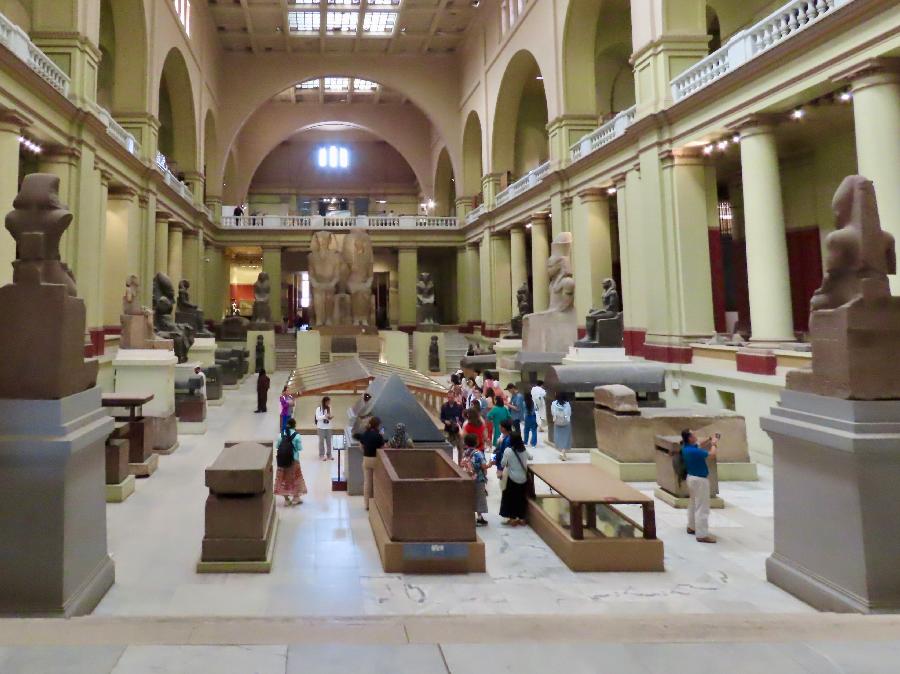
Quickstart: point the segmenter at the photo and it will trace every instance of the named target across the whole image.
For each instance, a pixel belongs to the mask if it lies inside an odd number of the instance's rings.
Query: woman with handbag
[[[572,431],[571,427],[572,409],[565,392],[559,392],[551,405],[551,418],[553,422],[553,438],[556,449],[560,452],[562,461],[567,461],[567,452],[572,448]]]
[[[501,517],[507,518],[502,524],[510,526],[526,525],[527,501],[527,462],[533,458],[527,450],[521,436],[517,433],[513,433],[510,437],[510,447],[504,452],[501,462],[503,469],[503,476],[501,480],[502,495],[501,499],[500,512]]]

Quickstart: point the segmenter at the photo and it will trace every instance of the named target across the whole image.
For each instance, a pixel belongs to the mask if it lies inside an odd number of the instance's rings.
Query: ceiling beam
[[[440,24],[440,22],[449,3],[449,0],[441,0],[440,4],[435,12],[433,16],[427,33],[428,37],[423,41],[420,52],[427,53],[428,50]]]
[[[258,54],[260,51],[256,33],[253,24],[251,13],[248,2],[248,0],[240,0],[240,2],[246,26],[247,33],[249,37],[251,48],[254,54]]]

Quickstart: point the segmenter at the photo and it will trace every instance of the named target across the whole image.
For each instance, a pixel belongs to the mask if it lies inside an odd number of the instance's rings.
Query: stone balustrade
[[[140,145],[135,137],[118,123],[115,120],[110,112],[101,106],[94,104],[94,111],[97,117],[102,121],[106,128],[108,134],[127,150],[132,155],[138,156],[140,151]]]
[[[60,68],[39,48],[32,42],[25,31],[0,13],[0,43],[8,49],[64,96],[69,97],[70,77]]]
[[[547,161],[536,168],[530,171],[524,176],[496,195],[495,200],[495,205],[499,206],[504,204],[538,185],[551,171],[551,162]]]
[[[344,217],[300,216],[260,215],[256,216],[223,216],[221,225],[223,229],[304,230],[362,228],[372,230],[387,230],[391,229],[412,230],[448,230],[457,229],[459,225],[456,217],[412,216],[403,215],[397,216],[350,216]]]
[[[155,162],[157,169],[162,173],[165,183],[189,202],[193,203],[194,199],[193,194],[189,186],[179,180],[168,166],[168,161],[165,155],[157,151]]]
[[[483,215],[488,212],[485,204],[481,204],[466,215],[465,221],[467,225],[471,224],[475,222]]]
[[[633,106],[620,112],[593,132],[586,136],[570,147],[570,161],[575,162],[604,146],[613,140],[622,136],[634,121],[637,107]]]

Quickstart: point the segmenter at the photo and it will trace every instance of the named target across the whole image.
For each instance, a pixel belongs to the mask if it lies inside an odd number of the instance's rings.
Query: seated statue
[[[576,343],[577,347],[621,348],[623,344],[623,321],[621,304],[615,281],[610,277],[603,281],[604,292],[602,298],[602,308],[594,309],[586,315],[586,338]]]
[[[547,266],[549,281],[549,305],[546,310],[526,315],[523,320],[523,351],[530,353],[565,353],[577,338],[577,319],[574,308],[575,283],[571,266],[572,234],[564,231],[556,237],[551,245],[551,254],[547,261]]]
[[[251,321],[258,326],[271,326],[272,320],[270,301],[271,286],[268,273],[266,272],[260,272],[254,286],[254,301]]]
[[[531,312],[531,296],[527,280],[517,289],[516,294],[518,314],[511,319],[511,328],[509,337],[518,338],[522,337],[522,325],[524,316]]]
[[[417,323],[420,325],[429,326],[437,324],[436,317],[435,294],[434,284],[431,273],[426,272],[421,272],[416,285],[417,297]]]
[[[207,330],[204,323],[203,313],[196,304],[190,302],[189,292],[190,284],[186,279],[179,282],[175,317],[176,323],[181,323],[189,325],[193,328],[195,337],[213,337],[212,333]]]
[[[172,316],[175,302],[175,294],[172,282],[165,274],[158,272],[154,278],[153,293],[154,327],[158,335],[166,339],[172,339],[175,354],[180,364],[187,361],[188,352],[194,341],[194,329],[189,325],[176,323]]]

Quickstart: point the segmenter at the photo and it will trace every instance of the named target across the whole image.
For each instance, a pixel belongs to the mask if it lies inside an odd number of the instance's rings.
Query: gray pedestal
[[[114,428],[114,420],[101,409],[101,390],[96,387],[60,400],[0,400],[0,592],[0,614],[27,616],[71,616],[91,613],[114,581],[114,566],[107,549],[104,441]]]
[[[900,401],[852,401],[784,390],[780,405],[760,420],[762,428],[772,437],[774,445],[774,503],[775,549],[766,566],[768,580],[820,610],[848,612],[900,612],[900,536],[896,535],[900,514],[900,501],[897,491],[900,480]]]

